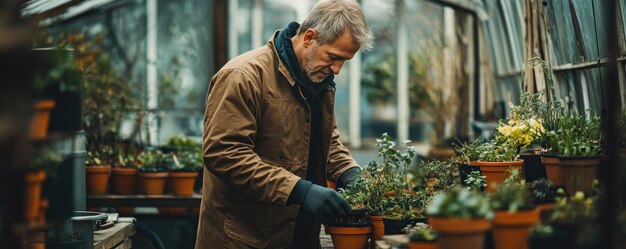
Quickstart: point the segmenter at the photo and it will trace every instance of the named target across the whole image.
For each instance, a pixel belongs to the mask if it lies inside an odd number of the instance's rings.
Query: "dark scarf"
[[[275,38],[275,46],[280,58],[287,67],[293,77],[301,88],[305,90],[308,94],[316,95],[326,88],[335,86],[334,77],[332,74],[326,78],[320,83],[314,83],[310,81],[306,75],[302,72],[291,41],[291,38],[296,35],[300,24],[292,21],[286,28],[279,32]]]

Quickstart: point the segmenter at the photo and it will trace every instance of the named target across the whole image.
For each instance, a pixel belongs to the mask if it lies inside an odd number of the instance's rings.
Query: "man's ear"
[[[303,36],[304,40],[304,47],[307,48],[314,42],[316,41],[317,37],[317,31],[316,31],[313,29],[310,29],[306,30]]]

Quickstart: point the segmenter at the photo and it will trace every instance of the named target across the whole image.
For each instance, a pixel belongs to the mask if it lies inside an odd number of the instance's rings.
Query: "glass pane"
[[[570,63],[576,63],[581,62],[580,58],[581,54],[577,47],[575,32],[570,10],[569,0],[555,0],[551,1],[547,1],[548,5],[547,11],[549,35],[550,35],[552,42],[552,49],[556,55],[556,65],[560,65]]]
[[[213,54],[210,46],[211,34],[207,23],[211,23],[210,12],[210,2],[201,0],[185,1],[163,1],[159,1],[158,52],[157,68],[159,84],[159,109],[166,113],[160,116],[160,124],[159,139],[162,143],[172,135],[179,134],[184,134],[188,136],[201,136],[201,121],[203,116],[204,103],[208,82],[211,76],[208,63]]]
[[[622,21],[621,25],[623,32],[624,30],[623,34],[624,36],[619,39],[621,42],[622,47],[622,51],[621,53],[622,55],[626,55],[626,0],[620,0],[619,2],[621,13],[621,19]]]
[[[456,88],[446,81],[446,74],[453,74],[453,69],[445,64],[444,57],[444,38],[445,34],[444,13],[444,7],[425,1],[405,1],[407,10],[406,21],[409,37],[409,54],[403,56],[408,56],[409,60],[408,70],[409,102],[410,119],[409,128],[409,138],[415,142],[428,142],[432,139],[436,120],[446,120],[445,113],[451,113],[448,109],[457,107],[443,104],[448,100],[442,98],[444,93]],[[444,134],[438,134],[439,138],[443,139]],[[443,123],[438,124],[443,128]]]
[[[572,0],[574,4],[574,8],[582,34],[582,41],[578,41],[583,47],[585,61],[594,60],[598,58],[598,49],[594,15],[594,5],[593,1],[585,0]]]
[[[608,58],[608,46],[606,45],[607,41],[607,34],[605,30],[608,25],[609,20],[607,15],[608,1],[602,0],[594,0],[593,2],[595,21],[596,21],[597,37],[597,44],[599,51],[599,56],[602,58]]]
[[[285,28],[291,22],[297,21],[301,24],[301,20],[297,20],[297,11],[295,8],[299,6],[287,4],[285,1],[275,0],[264,0],[262,4],[263,4],[263,35],[264,41],[269,40],[276,30],[281,30]]]
[[[383,132],[387,132],[395,138],[397,137],[396,80],[396,69],[395,65],[396,61],[396,41],[397,23],[395,11],[395,2],[391,0],[382,1],[378,0],[363,0],[362,3],[363,10],[369,26],[374,34],[375,46],[370,53],[364,53],[362,57],[362,77],[361,98],[362,136],[364,145],[371,145],[375,144],[375,138],[379,137]]]
[[[238,0],[237,22],[238,44],[238,54],[240,54],[251,50],[252,45],[251,36],[251,29],[252,25],[251,21],[252,13],[252,1],[248,0]]]

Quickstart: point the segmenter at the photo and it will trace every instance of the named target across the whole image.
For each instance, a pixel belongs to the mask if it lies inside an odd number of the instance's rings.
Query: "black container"
[[[403,234],[406,233],[401,230],[406,227],[408,226],[406,225],[413,225],[416,223],[425,223],[427,222],[426,218],[422,219],[404,219],[400,220],[394,219],[389,219],[383,218],[384,227],[385,233],[385,235],[399,234]]]
[[[524,175],[526,182],[532,183],[533,182],[540,179],[547,179],[547,175],[545,167],[541,162],[541,155],[533,154],[520,154],[520,158],[524,160],[523,167]]]
[[[466,181],[468,177],[472,171],[477,171],[481,173],[480,168],[479,166],[470,165],[466,163],[459,163],[459,172],[462,186],[467,186]]]

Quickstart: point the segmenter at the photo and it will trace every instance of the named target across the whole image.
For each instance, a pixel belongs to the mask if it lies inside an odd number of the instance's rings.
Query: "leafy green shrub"
[[[486,218],[491,219],[493,215],[489,207],[489,202],[486,196],[478,192],[459,187],[438,193],[427,208],[426,213],[430,216],[452,218],[470,219],[479,218]]]
[[[512,170],[509,177],[498,187],[497,191],[491,194],[490,199],[491,205],[494,210],[503,210],[511,212],[515,212],[519,210],[523,210],[532,209],[533,205],[533,201],[524,181],[518,170]]]
[[[437,238],[437,233],[430,226],[430,225],[423,223],[417,223],[414,225],[409,225],[402,230],[407,233],[410,241],[416,241],[431,242],[436,240]]]

